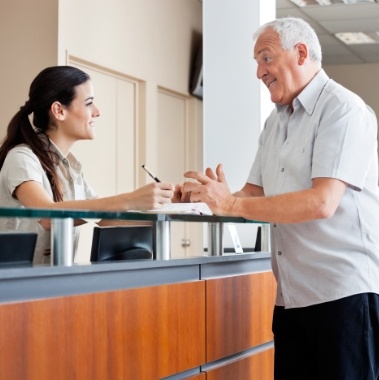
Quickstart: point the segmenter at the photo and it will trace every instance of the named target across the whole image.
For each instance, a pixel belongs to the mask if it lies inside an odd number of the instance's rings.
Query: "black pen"
[[[144,163],[142,166],[142,167],[147,173],[148,174],[157,182],[161,182],[147,167]]]

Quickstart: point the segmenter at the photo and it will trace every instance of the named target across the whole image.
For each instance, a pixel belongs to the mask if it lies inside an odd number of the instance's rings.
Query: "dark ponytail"
[[[57,101],[63,105],[68,107],[74,99],[76,95],[76,87],[84,83],[90,79],[89,75],[79,69],[69,66],[53,66],[45,69],[39,73],[30,86],[29,95],[29,99],[12,118],[7,129],[7,134],[0,148],[0,171],[4,163],[6,156],[11,149],[20,144],[27,144],[38,157],[51,185],[54,201],[58,202],[63,200],[63,196],[56,170],[56,155],[50,148],[50,144],[47,145],[40,137],[41,134],[46,136],[46,132],[50,126],[50,106]],[[29,114],[33,114],[33,126],[29,119]]]

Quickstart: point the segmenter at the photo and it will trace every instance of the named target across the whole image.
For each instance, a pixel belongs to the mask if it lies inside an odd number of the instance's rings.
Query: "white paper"
[[[147,213],[154,213],[175,214],[188,214],[207,215],[211,215],[213,214],[209,207],[204,203],[198,202],[200,203],[170,203],[164,204],[163,208],[152,210],[148,210]]]

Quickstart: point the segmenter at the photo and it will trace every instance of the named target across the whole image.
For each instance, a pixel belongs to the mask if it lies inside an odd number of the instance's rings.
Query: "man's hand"
[[[196,180],[198,182],[190,181],[186,181],[183,186],[183,191],[186,193],[190,193],[190,202],[205,202],[210,208],[214,214],[219,215],[228,215],[228,214],[233,206],[235,198],[230,192],[221,164],[219,164],[216,169],[216,173],[214,173],[212,169],[207,168],[205,174],[195,171],[188,171],[183,175],[187,178]]]

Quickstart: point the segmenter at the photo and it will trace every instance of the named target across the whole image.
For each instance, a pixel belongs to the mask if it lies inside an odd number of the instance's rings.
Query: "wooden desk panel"
[[[207,338],[206,347],[207,362],[219,359],[273,340],[273,335],[271,329],[272,314],[275,300],[276,284],[272,271],[259,273],[206,280],[206,299],[207,305],[206,334]]]
[[[0,305],[0,368],[1,378],[9,380],[65,380],[69,379],[92,380],[150,380],[168,376],[200,365],[205,362],[205,286],[203,281],[185,283],[68,297]]]
[[[273,371],[274,365],[274,348],[267,350],[248,357],[244,358],[207,372],[207,380],[274,380],[274,375]]]

